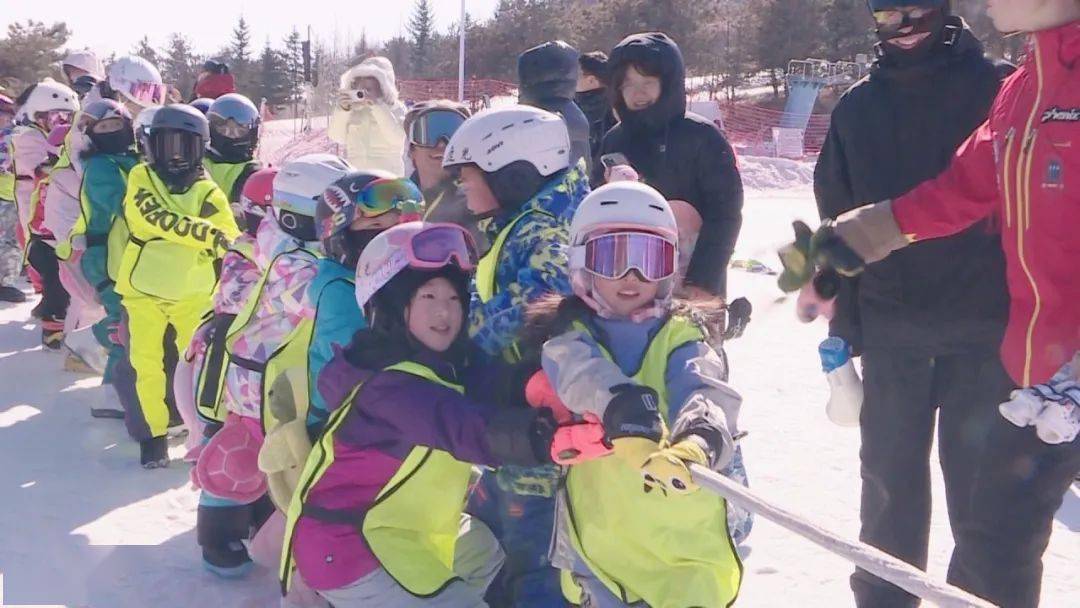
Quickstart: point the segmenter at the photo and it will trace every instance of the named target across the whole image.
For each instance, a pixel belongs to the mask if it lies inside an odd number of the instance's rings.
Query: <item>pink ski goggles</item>
[[[677,264],[676,245],[670,240],[660,235],[637,232],[608,233],[589,239],[584,246],[574,248],[572,266],[582,268],[599,277],[612,280],[620,279],[632,270],[636,270],[648,281],[654,282],[668,279],[676,273]]]
[[[470,271],[476,268],[479,257],[471,236],[463,229],[455,225],[436,225],[416,233],[411,238],[406,248],[410,267],[424,269],[432,269],[444,267],[453,260],[463,271]]]
[[[43,121],[49,131],[59,127],[68,126],[71,124],[73,117],[73,112],[64,110],[51,110],[44,113]],[[40,117],[42,113],[37,114]]]
[[[166,98],[166,85],[147,82],[132,82],[126,89],[125,93],[138,103],[144,106],[159,105],[164,105]]]

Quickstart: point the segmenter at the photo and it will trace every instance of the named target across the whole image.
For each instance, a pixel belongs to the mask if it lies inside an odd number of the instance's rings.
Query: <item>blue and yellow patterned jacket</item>
[[[508,237],[497,262],[495,295],[485,303],[474,288],[470,306],[470,335],[474,343],[486,354],[493,357],[498,356],[513,344],[523,323],[526,304],[548,293],[570,294],[567,251],[570,222],[579,203],[590,192],[583,162],[576,167],[555,174],[542,190],[514,212],[495,217],[485,230],[490,242],[494,243],[500,231],[526,213],[531,215],[516,224]]]

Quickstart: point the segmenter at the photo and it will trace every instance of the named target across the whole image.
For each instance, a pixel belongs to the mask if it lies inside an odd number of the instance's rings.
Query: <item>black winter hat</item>
[[[563,41],[559,40],[541,44],[522,52],[518,58],[518,73],[520,88],[520,99],[524,102],[532,102],[552,98],[573,99],[580,70],[578,61],[579,53],[575,48]]]

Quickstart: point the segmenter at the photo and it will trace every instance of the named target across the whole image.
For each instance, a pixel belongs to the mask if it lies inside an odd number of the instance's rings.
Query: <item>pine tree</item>
[[[823,44],[824,58],[835,61],[849,61],[854,59],[855,55],[862,53],[869,53],[873,44],[872,20],[864,0],[825,0],[824,5],[824,37]]]
[[[351,64],[356,64],[373,55],[366,37],[366,30],[362,30],[360,40],[356,44],[353,50],[352,56],[349,62]]]
[[[412,14],[407,29],[411,37],[412,51],[412,72],[415,77],[430,77],[432,41],[435,31],[434,17],[429,0],[416,0]]]
[[[198,72],[198,59],[195,55],[190,42],[182,35],[178,33],[170,35],[160,67],[164,81],[177,87],[183,96],[189,96],[193,91]]]
[[[284,42],[284,51],[283,55],[289,88],[288,101],[295,101],[300,96],[303,79],[303,52],[302,42],[298,30],[294,28]]]
[[[12,23],[7,26],[7,36],[0,39],[0,83],[7,81],[12,91],[19,92],[26,86],[50,75],[54,65],[62,59],[61,49],[70,38],[71,32],[64,23],[60,22],[47,26],[42,22],[30,20],[25,23]]]
[[[271,47],[269,40],[267,40],[259,60],[259,74],[258,83],[253,92],[252,100],[258,105],[264,98],[269,105],[278,105],[285,104],[288,100],[290,89],[287,70],[287,61],[285,55]]]
[[[151,44],[147,36],[144,35],[136,45],[131,53],[145,59],[155,66],[159,66],[161,58],[159,53]]]
[[[773,82],[774,94],[779,95],[779,88],[787,69],[789,61],[810,58],[818,55],[823,37],[819,7],[815,0],[766,0],[755,7],[758,16],[757,47],[756,55],[761,67],[770,70]]]
[[[238,18],[237,26],[232,31],[233,37],[229,45],[230,68],[236,81],[236,85],[239,92],[250,92],[250,72],[249,67],[251,63],[250,29],[243,15]]]

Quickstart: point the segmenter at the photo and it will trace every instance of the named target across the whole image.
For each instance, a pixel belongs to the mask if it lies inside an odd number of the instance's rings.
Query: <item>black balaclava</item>
[[[932,13],[921,19],[911,23],[913,30],[905,35],[895,32],[883,32],[879,27],[875,32],[880,42],[876,47],[877,53],[900,67],[917,64],[927,59],[945,40],[946,27],[949,23],[950,12],[948,0],[869,0],[869,5],[872,11],[893,9],[903,7],[923,7],[935,9]],[[889,40],[920,33],[930,33],[928,37],[912,49],[904,49],[889,43]]]
[[[130,150],[134,143],[134,133],[129,124],[118,131],[109,133],[95,133],[92,128],[88,130],[87,134],[96,151],[100,153],[109,154],[122,154]]]
[[[370,241],[386,229],[378,229],[352,230],[346,230],[344,234],[345,254],[344,259],[339,261],[346,267],[355,269],[357,265],[360,254]]]

